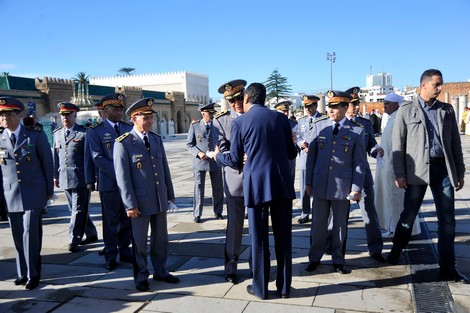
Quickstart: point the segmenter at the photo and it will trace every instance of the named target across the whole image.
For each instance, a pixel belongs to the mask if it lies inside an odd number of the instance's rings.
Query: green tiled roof
[[[34,78],[28,78],[12,76],[0,76],[0,89],[7,90],[19,90],[32,91],[36,91],[35,82]]]
[[[115,91],[115,87],[104,86],[94,85],[88,85],[89,90],[89,94],[92,95],[98,96],[102,96],[116,92]]]
[[[166,100],[165,96],[165,92],[153,91],[146,90],[142,90],[142,94],[144,98],[147,97],[149,97],[160,100]]]

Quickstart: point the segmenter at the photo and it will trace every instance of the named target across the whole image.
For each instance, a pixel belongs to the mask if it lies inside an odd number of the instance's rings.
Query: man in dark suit
[[[129,107],[126,113],[131,119],[134,126],[132,130],[117,138],[114,147],[114,163],[119,190],[127,214],[131,219],[132,224],[133,252],[134,260],[133,264],[136,289],[140,291],[149,291],[148,279],[149,275],[147,264],[147,243],[149,224],[151,229],[150,240],[150,257],[154,270],[153,279],[170,283],[178,283],[179,279],[170,274],[166,267],[168,243],[167,218],[167,212],[169,201],[174,202],[174,191],[169,168],[162,140],[160,136],[150,131],[154,121],[153,98],[144,98],[137,101]]]
[[[216,219],[223,219],[222,213],[223,207],[223,186],[222,171],[220,167],[211,156],[216,147],[218,140],[218,132],[212,122],[215,111],[213,102],[199,107],[202,116],[201,120],[191,124],[188,131],[187,144],[187,148],[193,157],[194,183],[194,193],[193,206],[194,222],[200,223],[203,209],[203,204],[205,188],[205,181],[206,173],[209,172],[212,189],[214,215]]]
[[[369,254],[372,258],[379,262],[386,262],[382,254],[383,240],[380,226],[375,206],[375,198],[374,183],[369,164],[367,162],[367,167],[365,170],[363,189],[365,196],[363,200],[364,202],[364,211],[361,211],[362,217],[365,224],[366,235]],[[377,144],[371,122],[367,119],[358,116],[360,109],[359,87],[353,87],[345,91],[351,96],[351,100],[346,115],[347,118],[355,122],[364,129],[365,143],[364,155],[368,154],[370,156],[376,158],[378,154],[381,158],[384,154],[384,150]]]
[[[342,274],[350,274],[350,269],[345,266],[345,254],[350,200],[355,201],[359,200],[364,179],[364,172],[366,165],[364,149],[364,133],[363,129],[345,117],[351,97],[347,92],[329,90],[327,97],[329,118],[325,117],[315,121],[313,126],[312,137],[308,152],[306,166],[306,192],[314,197],[313,203],[311,231],[311,246],[309,252],[309,262],[306,268],[308,272],[314,271],[319,264],[324,252],[327,237],[328,219],[331,209],[333,220],[332,238],[332,260],[336,271]]]
[[[102,203],[103,215],[103,236],[105,247],[104,255],[106,263],[105,267],[109,270],[114,270],[117,266],[116,260],[119,252],[120,262],[132,263],[132,252],[130,248],[131,238],[131,225],[130,220],[127,216],[122,202],[119,193],[113,161],[113,150],[115,139],[124,133],[132,130],[132,125],[121,121],[123,115],[125,96],[120,93],[113,93],[103,97],[100,102],[105,114],[106,118],[101,122],[88,128],[86,135],[90,151],[91,158],[96,166],[98,179],[98,189]],[[86,170],[90,170],[92,167],[86,165]],[[89,173],[85,177],[90,177],[93,175]]]
[[[289,160],[296,157],[296,149],[292,139],[292,131],[287,117],[265,107],[266,90],[263,84],[253,83],[246,90],[244,96],[244,109],[246,113],[234,120],[232,124],[230,153],[214,154],[218,164],[243,169],[243,188],[245,204],[248,208],[249,226],[252,243],[253,284],[247,287],[247,292],[262,299],[268,299],[268,285],[270,273],[269,234],[269,215],[271,214],[272,227],[274,235],[277,264],[277,272],[276,285],[279,296],[289,297],[292,275],[292,201],[295,197],[293,182],[289,169]],[[246,154],[246,162],[243,161]]]
[[[15,98],[9,97],[0,97],[0,163],[6,207],[16,250],[16,257],[18,278],[14,281],[15,285],[23,285],[29,290],[36,288],[39,284],[41,273],[41,258],[40,253],[42,245],[42,211],[53,194],[53,163],[51,149],[46,134],[34,127],[25,127],[20,124],[20,114],[24,109],[24,104]]]
[[[97,231],[88,213],[88,209],[90,197],[90,192],[87,188],[85,180],[85,160],[86,130],[83,126],[76,124],[76,118],[79,107],[71,103],[65,102],[60,102],[58,107],[63,127],[58,128],[53,132],[54,144],[54,180],[55,186],[63,189],[66,196],[71,217],[69,227],[69,251],[74,252],[78,251],[84,233],[89,243],[98,241]]]
[[[279,112],[286,115],[288,118],[289,116],[290,106],[293,105],[291,101],[285,100],[287,101],[282,101],[273,106]],[[288,119],[291,127],[293,139],[293,142],[296,142],[297,131],[298,129],[298,125],[297,121],[290,119]],[[295,181],[296,161],[296,158],[289,160],[289,164],[290,170],[292,177],[292,181]],[[296,150],[299,151],[299,149]]]
[[[225,280],[234,284],[238,283],[237,267],[239,258],[241,251],[245,209],[242,184],[243,176],[242,170],[226,166],[223,167],[225,196],[227,207],[227,225],[224,263],[225,267],[224,272]],[[230,141],[231,127],[234,120],[243,113],[243,94],[244,88],[247,83],[245,80],[236,79],[228,82],[219,87],[218,92],[223,94],[230,106],[230,110],[223,111],[215,115],[213,121],[214,125],[218,131],[218,145],[221,153],[230,152]]]

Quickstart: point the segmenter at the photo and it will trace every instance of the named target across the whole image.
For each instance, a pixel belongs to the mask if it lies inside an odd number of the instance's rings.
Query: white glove
[[[175,213],[178,209],[178,208],[173,202],[169,201],[168,202],[168,211],[171,213]]]

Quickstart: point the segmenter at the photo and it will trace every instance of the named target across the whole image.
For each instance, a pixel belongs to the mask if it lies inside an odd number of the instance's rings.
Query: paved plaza
[[[171,272],[182,280],[179,284],[170,284],[150,279],[150,292],[140,292],[135,289],[130,263],[119,263],[115,271],[106,271],[104,257],[97,253],[102,249],[101,210],[97,191],[92,194],[90,211],[101,238],[97,243],[81,247],[79,253],[68,252],[68,230],[69,214],[63,192],[56,190],[57,200],[49,206],[47,214],[43,216],[44,230],[42,257],[43,263],[40,287],[30,291],[12,283],[16,277],[15,251],[8,223],[0,221],[0,312],[176,312],[180,313],[217,312],[231,313],[294,312],[470,312],[470,285],[436,282],[438,264],[435,255],[437,221],[430,191],[426,195],[420,216],[423,233],[414,239],[398,265],[377,262],[368,256],[364,227],[358,208],[351,209],[346,258],[346,263],[353,271],[345,276],[335,272],[329,255],[325,255],[320,266],[312,273],[306,272],[310,224],[298,225],[297,220],[301,205],[298,199],[294,201],[293,228],[293,282],[289,299],[278,298],[274,281],[269,284],[271,292],[268,300],[261,300],[246,293],[246,286],[251,284],[248,265],[250,239],[247,219],[244,227],[243,248],[239,269],[242,280],[236,285],[225,282],[223,271],[226,220],[214,220],[210,198],[211,192],[210,183],[206,182],[206,199],[201,224],[194,223],[192,212],[193,178],[191,156],[186,149],[186,135],[182,134],[164,141],[169,162],[179,210],[168,214],[169,248],[168,266]],[[465,187],[456,194],[456,214],[457,222],[456,255],[459,270],[470,277],[470,175],[468,171]],[[470,170],[470,136],[462,136],[466,166]],[[271,278],[276,276],[274,249],[271,249]],[[391,241],[385,240],[384,252],[385,257],[391,248]],[[299,198],[299,182],[297,172],[296,191]],[[369,158],[373,171],[376,164]]]

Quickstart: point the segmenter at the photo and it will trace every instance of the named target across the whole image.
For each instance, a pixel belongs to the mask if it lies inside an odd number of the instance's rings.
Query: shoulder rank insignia
[[[192,124],[190,125],[198,123],[201,121],[199,120],[194,120],[190,123]]]
[[[102,122],[100,122],[95,124],[94,124],[89,127],[90,128],[94,128],[102,124]]]
[[[362,128],[366,127],[361,123],[356,120],[351,120],[351,122],[361,127]]]
[[[152,131],[147,132],[157,136],[161,137],[161,135],[156,133]]]
[[[219,112],[213,116],[215,117],[213,118],[218,118],[227,114],[228,113],[230,112],[228,110],[224,110],[224,111]]]
[[[61,127],[57,127],[59,128],[54,129],[53,133],[57,132],[58,131],[64,127],[62,125]]]
[[[323,120],[328,119],[328,116],[321,116],[323,117],[319,117],[315,119],[314,118],[314,123],[316,123]]]
[[[26,129],[40,132],[42,131],[42,125],[40,126],[32,125],[34,126],[25,126]]]
[[[133,126],[133,124],[129,122],[125,121],[124,121],[120,123],[126,124],[130,126]]]
[[[4,129],[3,127],[0,127],[0,133],[3,133]]]
[[[124,139],[130,135],[130,134],[131,133],[127,132],[125,133],[116,139],[117,142],[120,142]]]

